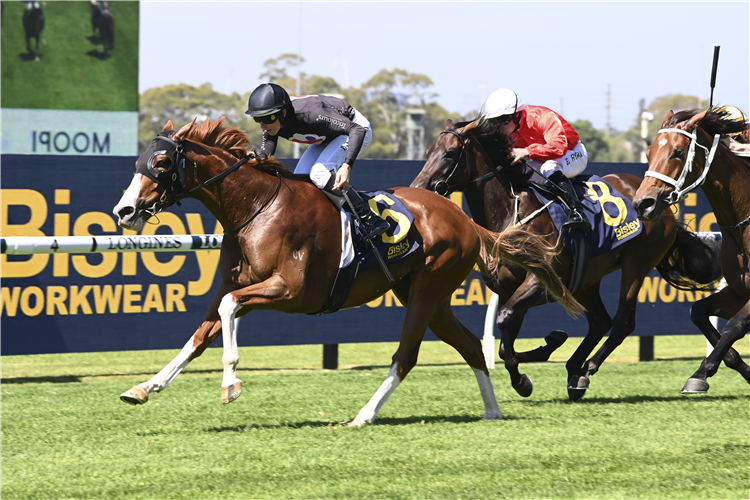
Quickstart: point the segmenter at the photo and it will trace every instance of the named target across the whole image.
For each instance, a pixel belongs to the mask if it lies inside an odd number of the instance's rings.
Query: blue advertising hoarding
[[[116,253],[87,255],[49,254],[29,256],[2,255],[0,263],[1,292],[2,355],[22,354],[180,348],[200,324],[220,280],[217,272],[218,250],[180,253]],[[129,234],[117,225],[111,211],[130,182],[136,157],[2,155],[2,185],[0,223],[1,236],[81,236],[93,234]],[[238,341],[243,346],[319,344],[398,341],[405,311],[391,293],[368,304],[326,316],[291,315],[270,311],[253,311],[242,319]],[[635,336],[698,334],[689,319],[689,307],[703,293],[674,290],[653,271],[640,292]],[[420,161],[360,159],[352,179],[358,190],[373,190],[410,184],[424,164]],[[159,213],[160,225],[147,225],[140,234],[200,234],[221,232],[214,217],[198,202],[188,200],[168,213]],[[480,337],[490,293],[475,271],[453,295],[454,310],[459,320]],[[529,310],[520,337],[542,337],[554,329],[564,329],[574,336],[583,336],[588,328],[585,320],[571,320],[557,303]],[[714,219],[703,193],[698,191],[679,204],[679,218],[700,231],[716,230]],[[614,315],[619,291],[619,271],[605,278],[601,291],[607,309]],[[585,172],[600,175],[615,171],[643,175],[644,164],[593,164]],[[430,331],[424,339],[437,340]],[[460,195],[454,195],[453,200],[461,203]],[[285,160],[292,167],[295,160]]]

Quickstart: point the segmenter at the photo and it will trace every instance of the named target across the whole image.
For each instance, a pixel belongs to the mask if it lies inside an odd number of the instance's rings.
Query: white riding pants
[[[313,182],[318,188],[323,189],[331,177],[330,171],[336,172],[341,165],[345,161],[348,149],[349,136],[341,135],[326,143],[313,144],[308,147],[299,160],[295,169],[294,174],[308,174]],[[353,122],[358,124],[365,128],[366,133],[360,150],[360,154],[368,147],[372,139],[372,130],[369,121],[355,109],[355,116]]]
[[[563,157],[553,160],[543,161],[534,160],[528,161],[531,165],[540,170],[545,177],[549,178],[550,175],[556,171],[561,171],[568,178],[572,178],[583,172],[587,165],[588,159],[588,154],[583,144],[579,141],[576,147],[566,153]]]

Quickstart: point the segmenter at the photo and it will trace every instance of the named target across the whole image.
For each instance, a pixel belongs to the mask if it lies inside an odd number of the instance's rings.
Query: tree
[[[602,131],[595,129],[590,121],[586,120],[578,120],[570,124],[578,134],[581,141],[584,145],[588,153],[588,161],[595,162],[608,161],[610,149],[610,142],[607,141],[607,135]]]
[[[182,84],[149,89],[140,95],[139,108],[139,149],[143,150],[153,138],[160,132],[167,121],[171,119],[175,127],[179,127],[197,118],[200,123],[208,118],[214,121],[225,115],[229,124],[245,129],[249,124],[244,115],[244,107],[241,96],[236,93],[227,95],[214,91],[209,82],[198,87]]]

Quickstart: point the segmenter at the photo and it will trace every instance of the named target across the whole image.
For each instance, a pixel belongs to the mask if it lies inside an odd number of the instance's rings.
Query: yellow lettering
[[[716,223],[716,219],[715,214],[712,212],[701,217],[698,227],[698,232],[710,232],[714,231],[711,226]]]
[[[185,263],[186,255],[174,255],[165,262],[162,262],[157,259],[155,252],[145,252],[141,254],[142,261],[148,271],[157,276],[163,277],[175,275]],[[159,227],[168,227],[172,230],[172,234],[185,234],[185,229],[184,225],[177,215],[167,212],[159,214],[160,223],[156,225],[146,225],[141,232],[142,235],[155,235]]]
[[[5,237],[22,236],[47,236],[40,230],[47,218],[48,207],[44,196],[37,191],[26,189],[2,189],[0,197],[0,234]],[[20,261],[16,260],[8,260],[8,256],[4,254],[0,256],[0,266],[3,278],[25,278],[37,275],[42,272],[49,262],[49,254],[40,254],[32,255],[29,259]],[[13,205],[27,206],[30,211],[29,221],[24,224],[9,224],[8,219],[9,207]]]
[[[186,308],[184,302],[184,298],[186,294],[185,286],[181,284],[166,284],[166,308],[167,312],[172,312],[176,310],[180,312],[185,312]]]
[[[4,311],[8,317],[12,317],[16,316],[19,300],[21,293],[21,287],[13,287],[12,291],[7,287],[2,287],[0,294],[0,316]]]
[[[133,302],[142,300],[141,299],[140,291],[142,290],[142,285],[138,284],[124,284],[123,305],[123,313],[140,313],[142,309],[140,305],[133,304]]]
[[[696,229],[697,215],[693,213],[685,213],[683,217],[683,223],[687,230],[694,232]]]
[[[135,276],[137,273],[137,260],[138,254],[134,252],[125,252],[121,254],[122,256],[122,276]],[[134,236],[138,234],[136,231],[126,230],[128,229],[123,229],[122,234],[125,236]]]
[[[695,302],[695,300],[693,292],[684,290],[678,290],[678,296],[677,294],[678,302],[686,302],[686,301],[691,303]]]
[[[117,285],[113,287],[112,285],[105,285],[103,286],[97,285],[93,287],[94,302],[97,315],[98,314],[104,314],[108,308],[110,314],[115,314],[119,312],[120,300],[122,295],[123,285]]]
[[[666,280],[661,280],[659,287],[659,297],[661,301],[666,303],[670,303],[674,301],[677,295],[677,289],[673,288]]]
[[[199,279],[196,281],[189,281],[187,291],[188,295],[195,296],[200,296],[205,294],[212,288],[220,257],[221,250],[209,250],[192,252],[196,257],[199,268]],[[200,214],[194,213],[187,213],[186,217],[189,229],[191,234],[205,234]],[[213,234],[220,234],[224,231],[218,220]]]
[[[478,279],[473,279],[470,283],[465,305],[471,305],[475,303],[478,305],[485,305],[482,287],[483,283]]]
[[[44,308],[44,292],[39,287],[33,286],[24,289],[21,295],[21,310],[26,316],[31,317],[39,315]],[[33,296],[35,300],[35,305],[31,307],[31,299]]]
[[[392,307],[395,303],[396,307],[402,307],[402,305],[392,290],[389,290],[385,295],[385,307]]]
[[[384,298],[385,297],[381,296],[367,303],[367,306],[371,308],[376,308],[380,306],[383,302]]]
[[[70,255],[65,253],[55,253],[53,256],[53,276],[58,277],[67,277],[69,274],[69,261]],[[70,233],[70,215],[66,213],[64,214],[54,214],[54,236],[68,236]],[[55,200],[56,204],[60,204],[57,192],[62,190],[56,190]]]
[[[109,275],[115,268],[117,264],[117,253],[104,253],[106,254],[86,255],[74,255],[71,260],[76,271],[84,277],[95,278],[100,278]],[[90,226],[96,225],[100,227],[101,231],[114,233],[116,230],[115,222],[111,216],[103,212],[88,212],[80,216],[75,222],[73,230],[74,236],[88,236],[93,234],[89,231]],[[100,264],[90,264],[89,259],[99,260]]]
[[[151,284],[147,290],[142,310],[143,313],[146,313],[153,309],[158,312],[164,312],[164,305],[159,287],[157,284]]]
[[[466,281],[464,281],[453,293],[451,299],[451,306],[461,306],[465,305],[465,299],[459,297],[464,295],[465,291],[462,287],[465,285]]]
[[[62,286],[49,286],[47,289],[47,296],[46,315],[55,315],[55,309],[58,309],[60,315],[67,315],[68,311],[65,302],[68,296],[68,290]]]
[[[70,286],[70,297],[69,306],[71,315],[78,314],[78,308],[80,307],[83,313],[89,315],[93,313],[92,309],[88,301],[87,295],[92,289],[92,285],[87,285],[80,287],[76,285]]]
[[[450,200],[460,208],[463,210],[463,192],[459,191],[456,191],[450,194]]]
[[[655,303],[657,299],[658,295],[660,278],[656,277],[653,278],[649,277],[645,277],[641,288],[639,292],[638,299],[639,302],[642,303],[647,301],[651,303]]]

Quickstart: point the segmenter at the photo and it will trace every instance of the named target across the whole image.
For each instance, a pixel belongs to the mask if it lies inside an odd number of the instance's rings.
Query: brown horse
[[[147,402],[149,393],[162,391],[190,361],[200,355],[221,332],[224,342],[222,399],[226,404],[241,395],[241,383],[235,374],[239,358],[236,339],[238,318],[256,308],[291,313],[316,313],[322,309],[334,284],[341,256],[341,218],[331,202],[304,176],[290,174],[275,159],[259,160],[246,155],[247,136],[238,129],[222,127],[222,120],[211,123],[208,119],[200,126],[189,124],[174,132],[170,121],[137,160],[135,177],[114,211],[122,227],[139,231],[148,218],[188,195],[200,201],[215,215],[225,229],[220,260],[221,283],[203,322],[179,355],[156,376],[122,394],[121,400],[135,405]],[[416,363],[420,344],[428,326],[439,338],[455,348],[474,370],[485,405],[484,419],[502,419],[478,339],[455,318],[450,306],[451,295],[466,277],[478,260],[488,266],[500,255],[521,261],[532,268],[571,312],[579,308],[548,263],[550,249],[519,231],[498,235],[476,226],[460,209],[446,199],[419,189],[395,188],[389,192],[401,199],[415,217],[412,228],[418,232],[422,247],[388,267],[396,283],[391,285],[379,267],[360,272],[344,307],[354,307],[369,302],[391,289],[407,309],[398,349],[386,381],[350,424],[357,427],[372,422],[383,404]]]
[[[667,112],[663,118],[662,128],[647,152],[649,167],[646,177],[636,194],[634,205],[641,219],[648,221],[659,219],[670,205],[677,202],[689,192],[701,186],[715,214],[722,236],[720,263],[727,286],[718,292],[695,303],[691,309],[691,319],[715,348],[683,387],[682,393],[706,393],[709,387],[707,378],[715,374],[722,360],[750,383],[750,369],[731,346],[744,336],[750,327],[750,232],[746,230],[750,220],[750,159],[735,155],[720,139],[720,135],[740,132],[744,125],[720,119],[722,115],[713,109]],[[728,320],[720,335],[708,319],[712,314]],[[697,148],[704,150],[696,155]]]
[[[660,221],[644,223],[640,234],[609,251],[593,257],[589,263],[575,296],[585,307],[589,330],[585,337],[567,363],[568,393],[570,400],[579,401],[589,387],[589,378],[634,329],[637,297],[645,276],[656,267],[668,282],[678,286],[686,276],[704,284],[716,279],[717,272],[702,273],[700,265],[693,268],[688,257],[711,250],[685,230],[678,230],[674,217],[668,213]],[[519,167],[508,166],[509,139],[479,132],[480,119],[467,123],[454,124],[449,120],[440,136],[428,150],[426,165],[410,186],[424,188],[444,194],[457,190],[463,191],[475,222],[490,230],[499,232],[517,225],[532,234],[543,236],[551,246],[561,237],[551,217],[518,173]],[[500,356],[504,361],[514,389],[523,397],[530,396],[534,387],[531,380],[517,368],[520,363],[547,360],[550,354],[568,338],[564,332],[553,331],[547,338],[547,345],[528,352],[517,353],[513,346],[529,308],[548,303],[548,296],[533,275],[511,262],[507,262],[494,273],[483,276],[486,283],[501,299],[496,322],[501,334]],[[600,283],[604,276],[622,268],[618,309],[613,319],[606,310],[599,292]],[[610,174],[603,178],[616,190],[631,199],[641,182],[639,178],[626,174]],[[555,269],[566,282],[570,279],[572,258],[566,250],[560,250]],[[586,362],[587,357],[611,328],[610,335],[601,348]]]

